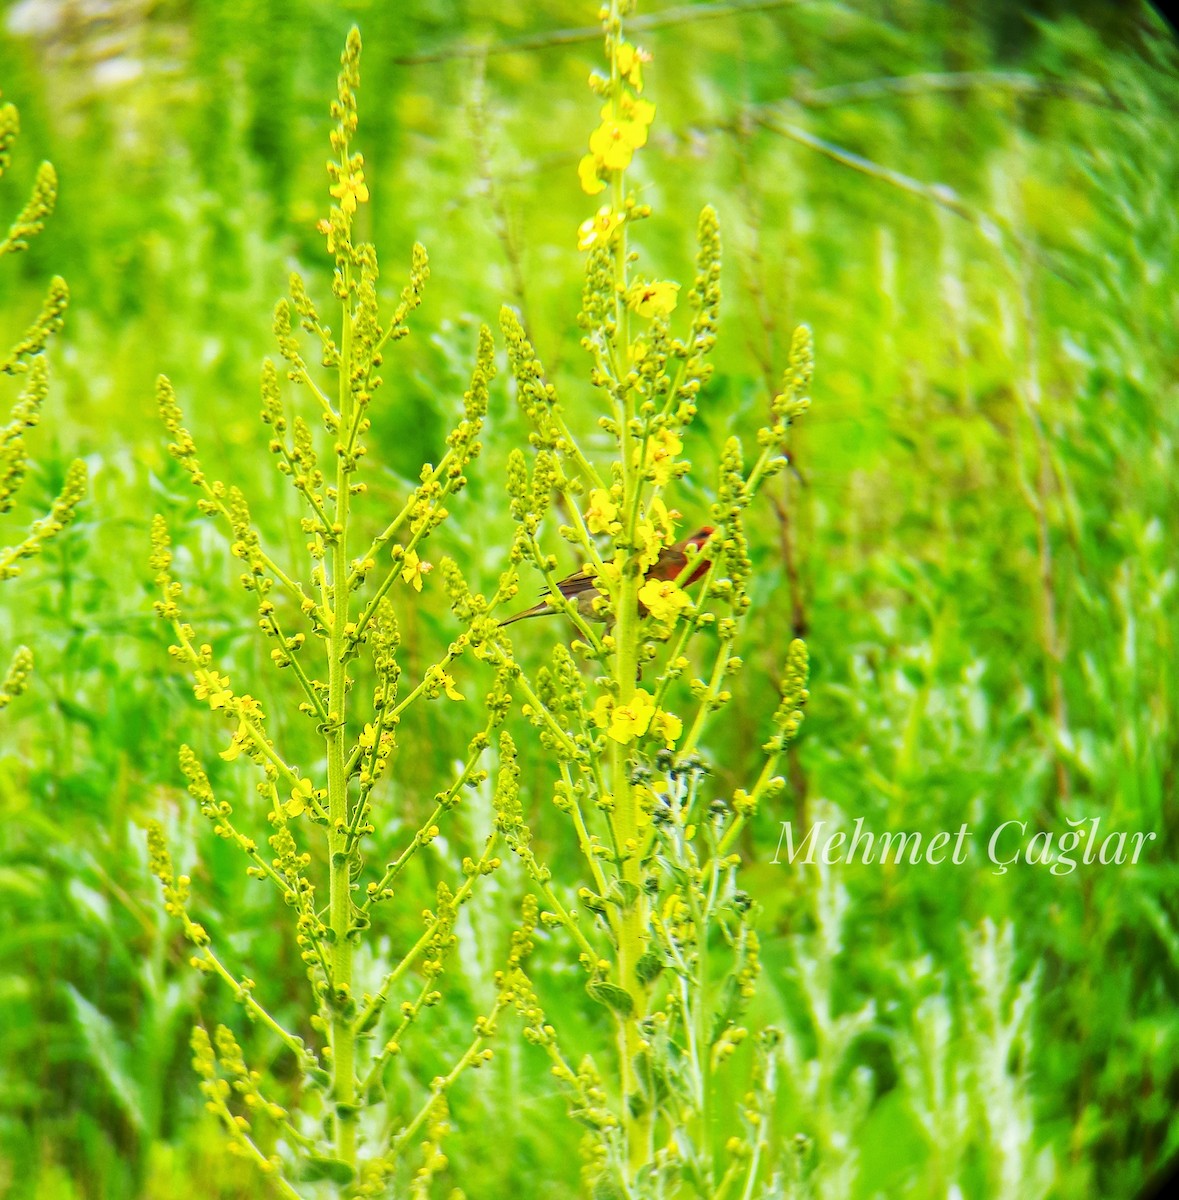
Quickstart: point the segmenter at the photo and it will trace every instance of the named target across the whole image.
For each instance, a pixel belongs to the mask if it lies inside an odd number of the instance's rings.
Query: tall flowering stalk
[[[226,524],[275,667],[287,677],[291,705],[312,732],[317,760],[304,769],[272,733],[261,701],[237,689],[183,616],[168,530],[161,516],[153,524],[153,564],[162,595],[155,608],[174,633],[173,657],[192,677],[195,696],[230,725],[222,760],[249,759],[267,815],[238,813],[215,791],[195,751],[184,745],[179,759],[190,793],[219,836],[239,847],[249,875],[276,888],[291,912],[293,934],[310,987],[305,1011],[286,1024],[268,1007],[255,983],[190,913],[190,879],[176,873],[160,826],[149,829],[153,869],[163,885],[166,904],[194,946],[193,965],[227,985],[250,1019],[266,1027],[293,1056],[302,1078],[299,1105],[291,1110],[274,1098],[279,1085],[253,1070],[229,1028],[193,1031],[194,1063],[210,1108],[221,1118],[235,1148],[258,1164],[280,1195],[387,1195],[407,1182],[406,1150],[425,1144],[411,1187],[422,1196],[447,1161],[438,1146],[448,1126],[446,1095],[462,1071],[486,1061],[498,1011],[514,999],[505,973],[491,1010],[479,1017],[466,1050],[431,1083],[413,1111],[385,1111],[385,1088],[403,1056],[412,1057],[412,1034],[443,999],[443,975],[455,945],[457,913],[482,878],[501,864],[496,849],[514,826],[508,786],[497,789],[499,815],[477,855],[456,863],[414,943],[376,975],[359,976],[356,953],[402,888],[414,857],[438,838],[449,814],[488,774],[482,760],[511,702],[507,670],[500,669],[469,740],[466,759],[417,810],[412,835],[383,867],[366,862],[403,716],[410,705],[435,701],[458,706],[457,663],[496,636],[487,598],[469,593],[455,564],[444,560],[440,571],[461,629],[442,658],[407,683],[399,654],[398,612],[423,589],[425,542],[443,520],[476,455],[494,370],[492,334],[484,327],[463,412],[437,464],[427,464],[401,509],[375,536],[359,537],[358,511],[367,487],[359,477],[384,355],[405,333],[429,273],[424,250],[415,246],[408,285],[391,313],[378,304],[376,249],[353,240],[354,217],[369,198],[362,157],[355,149],[360,38],[353,29],[342,57],[329,174],[334,205],[320,227],[335,265],[333,294],[339,316],[338,335],[322,319],[298,273],[274,314],[274,331],[286,372],[267,361],[261,379],[262,414],[275,464],[300,497],[309,568],[304,579],[266,550],[241,489],[208,478],[167,378],[158,380],[158,403],[176,457],[200,495],[199,508]],[[330,441],[326,465],[309,422],[290,411],[287,382],[311,403]],[[315,343],[318,367],[305,358],[295,321]],[[267,849],[247,830],[262,823]],[[367,704],[357,684],[374,682]]]
[[[0,375],[19,379],[22,385],[5,425],[0,426],[0,514],[10,512],[28,471],[28,454],[24,433],[38,424],[49,385],[45,351],[50,338],[62,328],[69,295],[65,279],[53,277],[40,313],[8,352],[0,352]],[[86,489],[86,468],[78,459],[71,464],[62,489],[45,517],[35,522],[12,546],[0,546],[0,581],[11,579],[21,573],[25,560],[39,554],[46,542],[62,531],[73,518]],[[31,238],[40,233],[57,200],[57,176],[51,163],[43,162],[39,166],[30,197],[0,241],[0,260],[27,249]],[[26,689],[33,664],[32,652],[27,646],[18,646],[0,683],[0,711]],[[0,177],[11,162],[11,149],[19,133],[19,111],[9,102],[0,104]]]
[[[516,451],[509,464],[509,489],[518,527],[513,557],[537,566],[552,604],[571,623],[577,636],[529,678],[501,636],[495,653],[516,672],[529,715],[557,766],[552,801],[568,819],[585,861],[585,878],[576,890],[555,881],[525,839],[514,843],[540,892],[542,924],[565,928],[578,948],[590,996],[608,1009],[616,1031],[609,1067],[588,1058],[575,1068],[563,1057],[559,1017],[548,1023],[536,989],[518,988],[529,1037],[545,1049],[571,1094],[571,1112],[591,1129],[585,1146],[587,1186],[594,1197],[759,1196],[772,1171],[766,1081],[777,1067],[772,1031],[753,1039],[757,1052],[739,1051],[749,1032],[739,1023],[760,971],[749,897],[738,885],[738,836],[756,807],[786,786],[776,772],[806,702],[806,650],[798,640],[789,647],[765,765],[753,786],[722,797],[709,785],[708,724],[730,698],[726,681],[742,666],[736,650],[751,571],[743,525],[744,513],[764,480],[784,467],[786,427],[807,408],[812,356],[808,330],[797,330],[783,389],[772,403],[774,423],[758,432],[759,454],[749,466],[737,438],[726,442],[709,523],[690,539],[676,579],[663,570],[685,519],[674,507],[678,482],[692,467],[682,456],[710,369],[720,303],[720,238],[716,212],[703,210],[686,337],[672,334],[680,306],[680,285],[636,272],[630,229],[651,214],[627,185],[626,170],[645,143],[656,109],[642,94],[647,53],[624,38],[622,0],[613,0],[604,21],[609,72],[590,76],[602,110],[578,170],[584,192],[609,198],[580,228],[579,247],[589,252],[580,322],[601,426],[615,440],[617,458],[601,469],[573,437],[557,395],[515,313],[504,310],[502,325],[521,406],[532,425],[533,460]],[[557,560],[540,542],[554,492],[573,517],[558,533],[576,547],[595,590],[575,605],[556,579]],[[751,1075],[745,1100],[718,1112],[717,1071],[738,1053]]]

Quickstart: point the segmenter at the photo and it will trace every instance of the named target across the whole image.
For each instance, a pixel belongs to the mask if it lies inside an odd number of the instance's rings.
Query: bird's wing
[[[563,597],[571,600],[595,588],[593,578],[583,571],[578,571],[558,581],[557,586]],[[551,594],[546,588],[539,603],[500,622],[502,627],[518,620],[550,613],[557,611],[552,602]]]
[[[662,580],[672,580],[676,579],[687,563],[687,556],[683,551],[674,547],[661,549],[658,559],[648,572],[647,577]]]
[[[564,597],[570,598],[594,589],[595,585],[594,580],[589,574],[583,571],[578,571],[559,581],[557,586]]]

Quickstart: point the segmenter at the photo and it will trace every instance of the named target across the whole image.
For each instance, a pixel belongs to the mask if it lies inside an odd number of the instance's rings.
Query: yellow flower
[[[302,778],[292,790],[291,797],[283,806],[283,811],[287,817],[294,818],[300,817],[305,810],[313,792],[313,785],[310,779]]]
[[[664,539],[669,545],[674,539],[676,524],[682,515],[678,510],[668,508],[662,498],[655,497],[647,508],[647,519],[661,530]],[[673,457],[683,445],[677,445],[671,453]],[[678,444],[679,440],[675,434],[670,435]]]
[[[638,594],[639,601],[657,621],[667,624],[674,624],[680,614],[691,607],[691,601],[684,591],[672,580],[649,579],[641,587]]]
[[[627,704],[619,704],[615,701],[609,709],[609,724],[607,735],[614,740],[624,745],[643,735],[647,730],[655,713],[653,698],[646,690],[640,688],[635,691]],[[594,710],[595,721],[600,725],[604,723],[597,718],[600,699]]]
[[[596,159],[608,170],[623,170],[630,164],[634,151],[644,145],[647,139],[647,126],[633,120],[606,120],[590,136],[590,149]]]
[[[658,558],[662,545],[662,538],[651,523],[645,519],[641,519],[635,524],[634,537],[634,544],[637,552],[640,570],[645,571],[654,565]]]
[[[249,731],[246,721],[242,720],[227,749],[221,752],[219,756],[225,761],[234,761],[239,757],[246,747],[249,737]]]
[[[585,514],[588,529],[593,533],[611,534],[617,532],[620,527],[617,517],[618,509],[617,504],[612,500],[610,492],[605,489],[593,489],[590,494],[590,502]]]
[[[412,585],[419,593],[422,589],[422,577],[434,568],[431,563],[421,561],[416,551],[409,551],[404,557],[405,565],[401,574],[402,579],[407,583]]]
[[[365,749],[370,749],[376,744],[376,730],[371,723],[366,723],[363,730],[358,739],[360,746]]]
[[[659,316],[669,316],[676,306],[680,284],[662,281],[654,281],[647,283],[637,283],[631,287],[627,294],[627,305],[641,317],[652,318]]]
[[[320,219],[316,225],[316,230],[326,237],[328,254],[334,254],[336,247],[335,239],[336,233],[333,223],[326,219]]]
[[[650,54],[628,43],[624,42],[619,45],[616,58],[620,74],[626,79],[637,92],[641,92],[643,87],[641,69],[643,63],[650,60]]]
[[[340,200],[340,206],[344,213],[353,214],[356,210],[358,202],[363,203],[369,201],[369,191],[364,181],[364,171],[360,170],[342,179],[330,189],[331,194]]]
[[[590,195],[596,195],[605,189],[606,184],[599,176],[598,171],[600,163],[593,153],[582,157],[579,163],[578,170],[579,178],[583,191]]]
[[[600,728],[604,728],[610,724],[614,701],[613,697],[609,695],[603,695],[596,701],[591,713],[591,720]]]
[[[233,698],[228,678],[220,675],[216,672],[199,669],[195,672],[194,696],[199,700],[206,700],[212,710],[224,708]]]
[[[676,432],[665,428],[660,430],[649,439],[646,445],[643,466],[644,472],[650,472],[657,486],[662,487],[666,486],[673,476],[677,457],[682,450],[682,440]],[[670,517],[665,507],[663,513],[664,517]]]
[[[683,732],[683,724],[681,719],[673,713],[663,710],[658,710],[652,720],[651,725],[651,730],[668,748],[672,748]]]
[[[611,206],[603,205],[594,216],[581,223],[579,230],[578,249],[587,250],[600,243],[607,244],[615,231],[622,223],[625,217],[615,214]]]
[[[616,119],[634,122],[644,127],[650,127],[655,115],[655,106],[647,101],[638,99],[624,91],[616,112],[613,100],[607,102],[601,111],[602,121],[611,121]]]
[[[450,700],[460,701],[465,699],[464,695],[458,691],[454,680],[450,674],[443,672],[440,681],[446,695]]]
[[[588,195],[596,195],[605,188],[603,172],[625,170],[632,160],[634,151],[646,144],[649,126],[654,118],[655,107],[625,91],[616,107],[612,100],[602,108],[602,123],[591,135],[589,141],[590,153],[580,160],[578,170],[582,188]],[[592,222],[581,226],[582,250],[591,247],[596,240]],[[629,47],[631,72],[639,71],[638,63],[643,60],[642,54]],[[607,228],[602,236],[607,236],[614,231]]]

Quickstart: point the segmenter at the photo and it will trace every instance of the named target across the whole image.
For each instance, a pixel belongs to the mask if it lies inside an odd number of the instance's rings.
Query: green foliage
[[[430,813],[383,870],[366,869],[365,850],[380,818],[379,787],[398,749],[402,717],[415,702],[464,701],[450,673],[467,652],[482,654],[496,628],[485,614],[496,599],[471,594],[454,563],[443,564],[447,586],[464,626],[441,658],[401,695],[403,607],[394,590],[413,596],[429,566],[418,554],[448,515],[445,504],[467,485],[465,472],[477,456],[494,368],[491,335],[484,327],[464,411],[437,465],[427,464],[400,512],[355,556],[358,509],[368,485],[358,479],[386,347],[404,338],[429,273],[423,248],[415,247],[410,278],[394,311],[383,317],[377,297],[376,248],[353,239],[354,216],[369,199],[361,154],[354,150],[361,37],[353,28],[342,57],[328,174],[335,203],[321,226],[335,264],[333,295],[341,306],[339,335],[323,323],[299,275],[275,311],[274,330],[290,381],[306,391],[332,441],[333,473],[321,470],[312,430],[302,416],[288,417],[278,370],[267,360],[262,373],[262,421],[274,433],[268,449],[305,507],[300,526],[311,568],[305,582],[291,576],[264,547],[241,488],[208,478],[169,381],[161,376],[156,395],[173,456],[199,492],[202,513],[221,518],[233,537],[231,553],[245,565],[240,585],[256,598],[259,629],[272,641],[271,664],[293,676],[295,698],[284,703],[315,730],[319,771],[304,775],[258,699],[234,691],[208,643],[201,643],[181,612],[182,586],[172,573],[174,556],[165,518],[152,521],[152,565],[162,597],[154,607],[176,638],[169,653],[192,676],[194,696],[234,724],[222,761],[246,757],[260,770],[256,790],[267,808],[269,855],[246,833],[231,801],[218,798],[196,753],[184,744],[179,760],[190,793],[216,834],[243,852],[247,876],[274,885],[291,916],[291,935],[311,996],[284,1024],[256,994],[257,984],[216,949],[209,929],[191,917],[190,878],[176,873],[160,823],[148,824],[151,869],[162,885],[166,909],[195,948],[192,965],[226,984],[251,1021],[266,1027],[293,1058],[301,1092],[285,1105],[273,1098],[284,1083],[250,1066],[230,1026],[194,1027],[192,1049],[207,1108],[219,1117],[236,1151],[256,1164],[280,1196],[299,1196],[298,1183],[330,1182],[350,1196],[383,1195],[407,1174],[402,1161],[421,1127],[434,1139],[416,1178],[431,1177],[445,1123],[445,1095],[465,1068],[484,1064],[498,1013],[512,998],[503,991],[475,1024],[475,1037],[447,1071],[435,1075],[421,1100],[380,1118],[390,1130],[375,1146],[360,1139],[384,1104],[388,1075],[407,1053],[406,1040],[443,1000],[442,975],[455,948],[457,915],[477,882],[502,865],[495,852],[502,819],[451,875],[455,884],[437,881],[435,911],[425,910],[423,932],[370,991],[356,965],[377,917],[401,889],[403,871],[441,835],[440,823],[488,773],[479,764],[511,702],[508,675],[498,673],[461,771],[436,795]],[[292,308],[319,346],[322,370],[336,373],[331,385],[321,384],[292,330]],[[371,684],[372,705],[356,716],[361,663]],[[371,574],[379,581],[362,598]]]
[[[727,682],[742,666],[735,653],[752,573],[744,522],[758,489],[788,465],[784,451],[789,425],[808,408],[813,359],[809,330],[796,331],[784,388],[770,403],[771,424],[757,432],[760,455],[746,468],[739,438],[726,440],[708,526],[677,542],[678,513],[669,506],[687,489],[691,464],[680,458],[709,378],[720,307],[721,246],[716,212],[706,207],[699,220],[697,266],[684,338],[671,332],[680,284],[633,274],[635,227],[653,214],[626,184],[626,172],[647,138],[655,107],[640,97],[648,53],[626,40],[617,2],[604,20],[609,74],[591,76],[590,87],[606,103],[578,172],[586,194],[609,191],[610,201],[580,227],[582,249],[589,250],[580,322],[601,427],[613,441],[616,459],[602,470],[569,430],[560,400],[516,315],[506,308],[501,319],[520,404],[531,428],[532,469],[514,452],[507,486],[518,529],[512,557],[531,560],[547,583],[547,602],[519,616],[564,613],[578,633],[570,650],[599,676],[589,688],[563,646],[530,677],[503,646],[537,736],[559,768],[549,788],[582,857],[580,885],[540,861],[523,827],[507,834],[546,906],[541,922],[565,930],[588,977],[587,996],[611,1012],[614,1036],[597,1049],[593,1077],[569,1067],[561,1016],[545,1016],[532,986],[518,992],[531,1040],[544,1048],[569,1093],[571,1115],[590,1124],[583,1145],[585,1187],[591,1195],[653,1196],[781,1195],[780,1135],[769,1119],[773,1100],[756,1094],[779,1042],[773,1029],[763,1031],[752,1083],[720,1082],[724,1066],[750,1034],[742,1021],[761,969],[759,946],[733,848],[747,821],[785,786],[775,771],[801,721],[807,677],[806,647],[796,639],[787,651],[782,697],[757,783],[726,800],[709,798],[710,763],[700,751],[716,712],[733,700]],[[539,533],[554,502],[568,521],[558,529],[584,559],[580,573],[557,581],[556,558],[542,549]],[[756,1098],[725,1105],[715,1094],[725,1087]],[[610,625],[601,636],[590,625],[594,617]]]
[[[37,426],[48,391],[48,371],[44,354],[49,339],[61,330],[69,293],[63,278],[53,277],[41,312],[24,334],[0,360],[0,375],[26,379],[10,412],[8,424],[0,428],[0,514],[11,512],[28,468],[28,452],[25,441],[26,430]],[[17,577],[25,560],[40,554],[45,543],[67,527],[85,493],[86,469],[78,460],[71,466],[65,483],[47,515],[34,523],[25,536],[15,544],[0,549],[0,583]],[[0,243],[0,259],[29,249],[29,241],[43,230],[46,218],[52,213],[57,198],[57,178],[51,163],[41,163],[28,199]],[[26,689],[34,660],[30,648],[19,646],[14,653],[5,677],[0,682],[0,711]],[[17,108],[9,102],[0,104],[0,178],[10,166],[12,147],[20,130]]]
[[[312,1081],[250,997],[319,1059],[325,1042],[283,892],[244,873],[253,864],[219,813],[274,871],[263,766],[227,761],[247,686],[266,715],[265,736],[298,777],[277,794],[318,884],[333,867],[310,797],[330,784],[328,743],[296,672],[326,683],[331,652],[261,552],[318,601],[307,544],[322,540],[328,584],[335,432],[307,381],[338,380],[342,308],[317,224],[322,100],[351,20],[365,27],[365,164],[355,241],[412,264],[415,238],[430,246],[430,284],[373,391],[351,560],[414,500],[452,510],[431,535],[436,571],[390,582],[398,629],[372,618],[348,665],[347,736],[359,747],[380,681],[399,665],[397,747],[371,767],[363,886],[414,845],[353,956],[357,1004],[433,926],[444,1002],[414,1011],[366,1111],[394,1115],[359,1132],[367,1155],[417,1120],[396,1195],[576,1196],[582,1139],[602,1197],[627,1183],[618,1127],[637,1120],[621,1089],[615,1032],[680,981],[654,923],[624,982],[608,930],[641,903],[691,929],[692,861],[678,817],[665,826],[658,899],[639,899],[606,856],[594,880],[575,827],[612,817],[566,786],[610,726],[573,724],[621,679],[596,588],[574,610],[493,630],[480,650],[438,668],[512,562],[546,590],[589,561],[580,526],[605,565],[620,534],[592,492],[614,488],[611,365],[614,263],[587,241],[613,181],[587,203],[576,169],[589,156],[584,85],[600,36],[591,6],[300,5],[203,3],[197,6],[49,6],[39,24],[11,5],[0,33],[0,77],[25,122],[0,198],[27,249],[0,260],[1,345],[28,345],[5,414],[53,367],[44,424],[20,427],[22,484],[0,542],[20,544],[61,492],[74,455],[90,464],[92,499],[0,593],[0,643],[36,647],[34,685],[0,717],[0,1192],[20,1197],[257,1196],[257,1165],[225,1153],[222,1124],[192,1080],[192,1027],[208,1031],[215,1090],[309,1195],[336,1189],[329,1061]],[[667,334],[707,369],[665,486],[688,531],[708,520],[731,542],[712,578],[680,590],[722,621],[699,627],[659,705],[682,719],[681,749],[711,695],[731,698],[702,722],[690,771],[630,742],[676,805],[749,807],[730,846],[740,870],[710,926],[706,1032],[716,1138],[667,1189],[701,1189],[707,1169],[756,1177],[776,1153],[789,1196],[1131,1196],[1179,1150],[1179,911],[1176,907],[1176,391],[1179,156],[1173,131],[1175,45],[1145,6],[1089,5],[1049,18],[1016,6],[734,4],[650,7],[626,19],[655,117],[627,178],[642,209],[642,283],[683,279]],[[847,831],[973,829],[964,864],[791,866],[775,856],[784,821]],[[985,838],[1003,820],[1027,822],[1027,838],[1100,817],[1103,828],[1156,832],[1137,866],[1017,864],[996,876]],[[784,434],[789,463],[742,512],[740,540],[710,512],[719,480],[735,494],[782,416],[793,333],[805,320],[818,350],[813,408]],[[239,708],[199,714],[152,615],[151,514],[163,515],[193,645]],[[447,442],[479,334],[507,300],[508,368],[488,390],[482,452],[458,503],[445,499]],[[151,878],[143,825],[160,819],[189,912],[246,993],[198,975]],[[150,397],[156,372],[167,370],[207,481],[225,479],[226,524],[194,512],[190,474],[164,451]],[[667,1113],[693,1094],[679,1028],[639,1030],[654,1054],[631,1062],[634,1094]],[[472,763],[505,653],[539,703],[504,715]],[[356,1048],[378,1053],[430,978],[413,967]],[[364,575],[355,621],[413,537],[406,514]],[[495,1058],[436,1093],[498,1004]],[[651,693],[686,621],[671,598],[665,640],[631,683]],[[490,831],[517,851],[455,898]],[[261,384],[271,454],[261,453],[252,394],[276,333],[281,355]],[[58,204],[41,234],[28,198],[49,194],[41,157],[57,163]],[[241,572],[271,585],[272,614],[241,607]],[[661,347],[633,385],[661,411]],[[389,327],[402,285],[375,275],[371,294]],[[66,295],[45,285],[59,271],[71,281],[70,322],[46,337]],[[809,680],[784,670],[794,637],[809,646]],[[717,680],[721,622],[747,600]],[[304,1154],[281,1142],[284,1119],[318,1143]],[[264,315],[293,269],[299,274],[269,330]],[[785,785],[756,792],[766,753]],[[760,967],[751,997],[724,976]],[[805,685],[807,722],[785,739]]]

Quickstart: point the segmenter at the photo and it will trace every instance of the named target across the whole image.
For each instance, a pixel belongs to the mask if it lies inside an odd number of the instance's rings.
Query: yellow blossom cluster
[[[623,223],[625,216],[616,213],[610,205],[603,205],[594,216],[584,221],[579,227],[578,249],[585,251],[599,244],[608,244],[614,233]]]
[[[618,520],[618,506],[611,491],[603,488],[598,488],[591,491],[585,517],[587,527],[591,533],[596,533],[613,535],[621,530],[621,524]]]
[[[638,596],[640,602],[655,620],[664,624],[673,624],[678,618],[680,614],[692,607],[692,602],[685,592],[672,580],[648,579],[640,588]]]
[[[198,666],[195,672],[194,694],[197,700],[205,700],[213,710],[225,707],[233,698],[229,679],[215,671]]]
[[[646,441],[643,452],[641,466],[642,471],[650,477],[657,487],[665,487],[671,480],[675,472],[676,459],[683,449],[682,439],[677,432],[664,428],[656,432]]]
[[[675,524],[680,515],[677,510],[668,509],[661,497],[655,497],[635,525],[635,543],[639,554],[641,567],[645,570],[652,566],[658,561],[661,550],[675,541]]]
[[[220,757],[227,762],[236,760],[248,747],[255,733],[256,724],[265,718],[259,702],[247,693],[239,698],[231,701],[233,710],[239,718],[239,722],[228,747],[220,753]]]
[[[669,748],[673,747],[683,730],[681,718],[672,713],[655,707],[653,696],[643,688],[637,688],[625,704],[619,704],[613,696],[605,695],[598,699],[592,712],[592,719],[599,728],[605,729],[610,738],[625,745],[651,732]]]
[[[427,697],[434,698],[443,693],[451,700],[460,701],[465,699],[465,695],[459,691],[454,677],[440,665],[436,664],[428,669],[424,683]]]
[[[646,143],[649,127],[655,115],[655,106],[639,98],[642,87],[641,66],[650,56],[627,42],[621,42],[614,50],[615,61],[621,81],[617,98],[608,100],[601,111],[601,124],[590,136],[589,153],[581,159],[578,170],[582,188],[588,195],[596,195],[606,188],[605,175],[626,170],[635,151]]]

